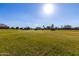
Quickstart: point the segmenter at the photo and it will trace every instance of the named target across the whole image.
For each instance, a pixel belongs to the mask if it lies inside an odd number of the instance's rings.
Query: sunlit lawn
[[[59,55],[57,56],[64,55],[69,55],[67,56],[74,55],[79,55],[79,31],[77,30],[71,30],[73,31],[69,30],[55,30],[57,31],[43,30],[45,31],[40,30],[34,31],[36,30],[13,30],[4,29],[0,30],[0,55],[20,55],[24,56],[22,55],[35,56],[33,55],[37,56],[40,55],[40,56],[44,55],[46,56],[50,56]]]

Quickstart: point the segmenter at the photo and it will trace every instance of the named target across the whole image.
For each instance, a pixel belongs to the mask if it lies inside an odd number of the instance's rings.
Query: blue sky
[[[1,4],[0,5],[0,23],[8,25],[11,27],[12,26],[17,27],[15,26],[24,27],[28,26],[33,27],[45,25],[47,26],[48,25],[54,24],[55,26],[59,26],[68,24],[74,26],[79,26],[79,4],[75,3],[76,4],[70,3],[71,4],[66,3],[60,4],[62,3],[58,4],[52,4],[55,6],[54,9],[54,13],[51,14],[51,16],[48,16],[42,15],[42,6],[45,4],[39,3],[41,4],[36,3],[38,4],[34,3],[36,4],[32,3],[24,3],[26,4],[22,3],[24,4],[20,3],[21,4],[17,3],[16,4],[6,3],[8,4],[5,3]]]

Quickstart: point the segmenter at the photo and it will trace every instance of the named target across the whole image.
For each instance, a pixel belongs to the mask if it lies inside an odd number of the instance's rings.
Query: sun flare
[[[52,14],[54,11],[54,5],[52,4],[44,4],[43,7],[43,12],[48,15]]]

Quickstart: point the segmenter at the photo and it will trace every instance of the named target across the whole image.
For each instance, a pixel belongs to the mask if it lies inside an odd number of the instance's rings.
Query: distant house
[[[43,28],[39,27],[36,27],[35,30],[41,30]]]
[[[10,27],[4,24],[0,24],[0,29],[8,29]]]

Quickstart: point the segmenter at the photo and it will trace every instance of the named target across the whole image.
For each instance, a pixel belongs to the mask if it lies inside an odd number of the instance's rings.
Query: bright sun
[[[43,12],[48,15],[52,14],[54,11],[54,5],[52,4],[44,4],[43,7]]]

